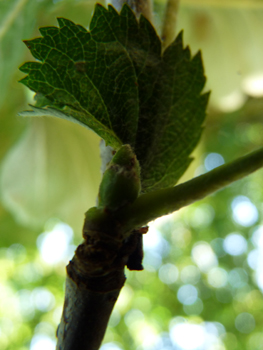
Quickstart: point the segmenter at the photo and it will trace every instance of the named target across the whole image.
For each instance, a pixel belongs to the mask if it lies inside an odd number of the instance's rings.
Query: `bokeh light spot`
[[[246,96],[242,91],[238,90],[235,90],[230,93],[226,95],[221,97],[218,102],[218,107],[219,107],[221,111],[226,112],[226,113],[235,111],[240,108],[242,107],[246,100]]]
[[[197,288],[192,285],[188,284],[180,287],[177,293],[177,297],[179,301],[180,302],[185,305],[190,305],[196,302],[198,296],[198,292]]]
[[[243,268],[235,268],[230,271],[228,277],[230,285],[235,288],[241,288],[245,286],[248,281],[248,276],[246,272]]]
[[[185,284],[196,284],[200,279],[200,271],[197,266],[191,265],[187,265],[181,270],[180,277],[181,281]]]
[[[170,336],[172,341],[174,345],[180,349],[191,350],[202,348],[204,344],[205,340],[205,331],[203,327],[201,325],[184,323],[180,323],[173,326],[170,331]]]
[[[192,258],[202,272],[207,272],[209,269],[218,265],[218,261],[216,256],[210,245],[206,242],[199,242],[193,247],[192,252]]]
[[[34,330],[34,332],[35,334],[46,335],[50,337],[53,337],[56,332],[56,330],[54,326],[51,323],[47,322],[41,322],[37,324]]]
[[[161,234],[159,230],[158,230],[153,226],[149,226],[149,230],[148,230],[147,234],[143,235],[143,241],[144,249],[148,250],[149,249],[156,249],[161,243]]]
[[[162,265],[160,269],[159,270],[159,278],[163,283],[167,284],[171,284],[177,281],[179,275],[178,268],[174,265],[170,263],[168,263],[163,265]]]
[[[256,332],[252,334],[251,334],[249,338],[248,345],[248,349],[251,350],[263,350],[263,333],[261,332]]]
[[[183,309],[186,314],[189,315],[200,315],[203,310],[203,303],[201,299],[199,298],[197,298],[195,302],[193,304],[189,305],[183,305]]]
[[[218,153],[209,153],[206,157],[204,162],[205,168],[208,172],[209,171],[219,166],[224,164],[225,163],[224,159],[222,155]]]
[[[32,302],[31,293],[32,292],[26,289],[23,289],[18,291],[18,296],[19,306],[20,312],[23,318],[29,320],[33,318],[35,313],[35,310],[34,305]]]
[[[232,214],[234,221],[241,225],[245,227],[248,227],[253,225],[257,222],[258,218],[258,211],[256,207],[247,197],[243,196],[237,196],[232,202],[231,206],[232,208]]]
[[[52,265],[68,259],[71,251],[70,247],[70,243],[73,237],[73,232],[72,228],[68,225],[64,223],[57,223],[51,231],[42,233],[37,240],[37,245],[41,255],[42,259],[48,264]]]
[[[255,321],[254,317],[250,313],[244,312],[238,315],[235,320],[235,325],[237,329],[240,333],[244,333],[247,334],[254,330],[255,326]]]
[[[46,312],[52,309],[55,305],[55,298],[53,294],[47,289],[43,287],[36,287],[32,292],[31,297],[33,301],[36,308],[37,309],[43,312]]]
[[[210,242],[210,244],[217,256],[218,258],[222,257],[226,255],[226,252],[225,252],[223,247],[224,239],[219,237],[214,239]]]
[[[103,350],[122,350],[121,347],[120,348],[117,344],[113,343],[105,343],[107,344],[103,344],[100,349]]]
[[[247,250],[247,242],[246,240],[241,234],[237,233],[232,233],[228,235],[227,235],[224,241],[223,245],[224,249],[229,255],[236,256],[240,255],[246,252]]]
[[[215,212],[214,214],[214,210],[212,206],[207,204],[202,204],[195,208],[194,210],[191,216],[190,215],[190,220],[189,220],[192,227],[197,228],[203,228],[208,226],[209,225],[210,225],[214,218]]]
[[[257,247],[263,249],[263,226],[261,225],[257,227],[256,228],[253,233],[252,237],[252,241],[255,247]]]
[[[250,75],[246,77],[245,78],[242,83],[242,86],[244,90],[247,94],[255,97],[259,97],[263,96],[263,74],[262,72],[258,72],[258,73]]]
[[[137,322],[144,320],[144,315],[140,310],[136,309],[131,309],[131,310],[127,312],[124,318],[124,320],[127,326],[130,327],[135,323],[139,323]]]
[[[49,337],[45,335],[39,335],[41,334],[37,335],[36,335],[32,338],[30,346],[30,350],[55,350],[56,344],[56,342]]]
[[[227,349],[234,349],[238,350],[237,345],[238,343],[236,335],[232,333],[228,332],[229,333],[224,334],[222,338]]]
[[[16,260],[17,263],[20,263],[25,260],[27,252],[26,253],[26,248],[21,244],[17,243],[13,243],[8,249],[7,248],[6,255],[8,259],[12,259]]]
[[[228,279],[228,275],[226,270],[222,268],[218,267],[213,267],[215,268],[210,269],[207,275],[207,280],[210,285],[215,288],[220,288],[226,285]]]
[[[115,327],[119,324],[121,317],[121,316],[118,310],[115,307],[112,312],[110,317],[109,324],[110,327]]]
[[[250,251],[247,257],[247,261],[250,268],[254,270],[256,270],[258,266],[258,262],[260,257],[260,251],[259,249],[255,249],[251,251]]]
[[[138,328],[136,332],[137,343],[141,344],[144,349],[148,349],[155,345],[158,339],[159,338],[155,328],[151,325],[146,323],[142,323]]]
[[[144,255],[143,264],[145,270],[151,271],[156,270],[161,266],[162,262],[162,256],[156,251],[147,250]]]

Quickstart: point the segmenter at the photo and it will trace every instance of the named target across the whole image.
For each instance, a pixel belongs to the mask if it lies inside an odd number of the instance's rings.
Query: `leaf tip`
[[[201,98],[203,98],[205,106],[207,106],[210,96],[212,91],[210,90],[206,92],[204,92],[201,96]]]
[[[179,41],[183,42],[183,38],[184,30],[181,30],[178,34],[175,40],[181,40]]]
[[[27,79],[28,81],[27,76],[23,77],[22,79],[18,80],[18,83],[20,83],[27,87],[28,87],[27,84]]]
[[[91,19],[89,27],[89,28],[91,32],[96,26],[97,22],[97,20],[100,16],[105,14],[106,12],[107,14],[107,9],[102,5],[98,3],[95,6],[94,12]],[[109,7],[112,5],[107,6]]]
[[[21,72],[26,73],[28,73],[27,64],[28,63],[25,63],[23,64],[18,68]],[[19,82],[21,81],[20,79]]]
[[[110,4],[108,4],[108,11],[115,14],[118,14],[118,11],[114,8],[115,7]]]
[[[23,40],[23,43],[28,47],[26,48],[31,49],[31,40]]]
[[[73,22],[69,20],[62,17],[58,17],[57,20],[59,27],[60,28],[64,27],[66,24],[66,26],[74,24]]]
[[[101,13],[99,14],[106,13],[108,10],[101,4],[97,3],[95,6],[94,15],[92,16],[95,16],[95,13]],[[112,5],[108,5],[108,9],[110,8],[114,9]]]
[[[122,15],[129,14],[133,14],[135,17],[135,14],[133,10],[129,7],[127,3],[124,3],[122,7],[121,12]]]
[[[196,54],[193,56],[192,61],[196,61],[197,63],[202,65],[203,66],[202,54],[201,50],[198,50]]]

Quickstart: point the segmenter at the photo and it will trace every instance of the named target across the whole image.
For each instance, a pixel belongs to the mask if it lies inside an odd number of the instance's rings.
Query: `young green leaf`
[[[154,60],[152,50],[160,51],[160,42],[154,30],[147,20],[142,18],[140,25],[131,10],[125,5],[119,15],[110,5],[107,11],[102,5],[97,5],[90,26],[90,32],[68,20],[62,18],[58,18],[59,28],[47,27],[39,29],[43,37],[27,41],[26,44],[35,58],[41,62],[27,62],[20,69],[28,75],[20,81],[34,91],[43,95],[50,101],[49,106],[58,109],[62,109],[65,116],[69,115],[95,131],[112,147],[117,148],[126,143],[135,145],[139,113],[139,95],[138,86],[144,78],[146,68],[150,65],[145,63],[149,59]],[[151,89],[151,85],[147,84],[144,95]]]
[[[205,80],[200,53],[192,58],[189,48],[183,48],[182,34],[161,54],[161,42],[150,22],[141,16],[139,22],[126,4],[119,15],[110,5],[107,9],[97,4],[90,26],[90,31],[63,18],[58,19],[59,27],[48,27],[39,29],[43,37],[25,42],[38,62],[27,62],[19,69],[28,74],[21,82],[41,96],[42,105],[38,103],[32,111],[23,112],[22,115],[51,115],[65,119],[74,120],[92,129],[105,140],[107,144],[118,150],[122,144],[130,144],[134,149],[141,166],[141,175],[142,191],[146,192],[175,185],[192,160],[188,157],[200,139],[208,95],[201,95]]]

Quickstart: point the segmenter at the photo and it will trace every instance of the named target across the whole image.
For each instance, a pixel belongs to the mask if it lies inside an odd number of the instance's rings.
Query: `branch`
[[[116,226],[113,220],[105,214],[101,224],[92,221],[94,211],[92,208],[86,215],[83,231],[84,242],[77,248],[74,256],[67,267],[67,275],[64,306],[62,315],[57,334],[58,340],[56,350],[98,350],[103,339],[109,318],[120,291],[125,282],[124,267],[131,252],[129,249],[123,249],[123,240],[116,230]],[[95,215],[98,213],[95,207]]]
[[[223,188],[263,167],[263,148],[245,155],[230,163],[221,166],[209,172],[184,183],[174,187],[155,191],[142,195],[129,207],[121,211],[118,215],[118,219],[122,226],[123,232],[128,232],[137,227],[141,227],[151,221],[161,216],[169,214],[193,203]]]
[[[64,308],[62,318],[58,330],[58,339],[57,350],[72,350],[76,349],[81,350],[98,350],[105,333],[109,318],[120,291],[120,287],[119,289],[106,292],[97,292],[87,289],[85,285],[79,286],[69,277],[66,278],[66,286]]]
[[[135,232],[128,238],[121,234],[117,223],[113,217],[107,211],[96,208],[91,208],[86,214],[83,232],[84,242],[77,248],[73,258],[67,267],[67,274],[64,307],[57,333],[58,340],[56,350],[98,350],[103,339],[112,310],[125,281],[124,269],[126,265],[131,269],[142,269],[140,261],[142,256],[137,256],[138,240],[142,235]],[[152,5],[151,0],[112,0],[112,5],[119,11],[125,2],[135,11],[137,18],[142,14],[151,21],[152,17]],[[102,144],[101,148],[102,162],[102,170],[104,173],[106,165],[111,158],[111,149]]]
[[[175,38],[176,34],[176,30],[177,18],[179,6],[179,0],[168,0],[166,6],[165,15],[164,15],[162,32],[161,36],[163,44],[163,50],[170,45]]]
[[[110,3],[115,7],[117,11],[120,11],[122,7],[125,3],[129,5],[129,6],[135,13],[137,18],[139,18],[142,13],[151,23],[152,21],[152,1],[150,0],[111,0]]]

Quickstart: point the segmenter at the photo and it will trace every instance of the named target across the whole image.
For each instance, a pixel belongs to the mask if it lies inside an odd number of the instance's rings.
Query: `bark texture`
[[[119,226],[110,213],[102,209],[92,208],[86,213],[86,217],[83,229],[84,242],[77,248],[74,256],[67,267],[67,274],[64,307],[60,324],[57,333],[58,339],[57,350],[98,350],[103,339],[112,310],[125,281],[124,269],[126,264],[131,269],[142,269],[141,261],[142,257],[141,236],[147,229],[133,231],[125,237],[120,233]]]
[[[118,234],[115,223],[107,215],[104,224],[91,222],[90,217],[86,217],[83,230],[84,242],[77,248],[74,256],[67,267],[67,275],[64,306],[62,317],[58,330],[58,337],[57,350],[98,350],[104,336],[109,318],[120,291],[125,282],[124,267],[128,258],[125,251],[123,254],[123,240]]]
[[[95,350],[99,349],[102,340],[104,336],[111,313],[120,291],[120,289],[118,289],[106,292],[97,292],[87,289],[85,285],[78,286],[75,281],[68,277],[67,276],[66,285],[66,293],[62,318],[58,330],[58,340],[57,349],[62,350],[71,350],[75,349],[82,350]]]

